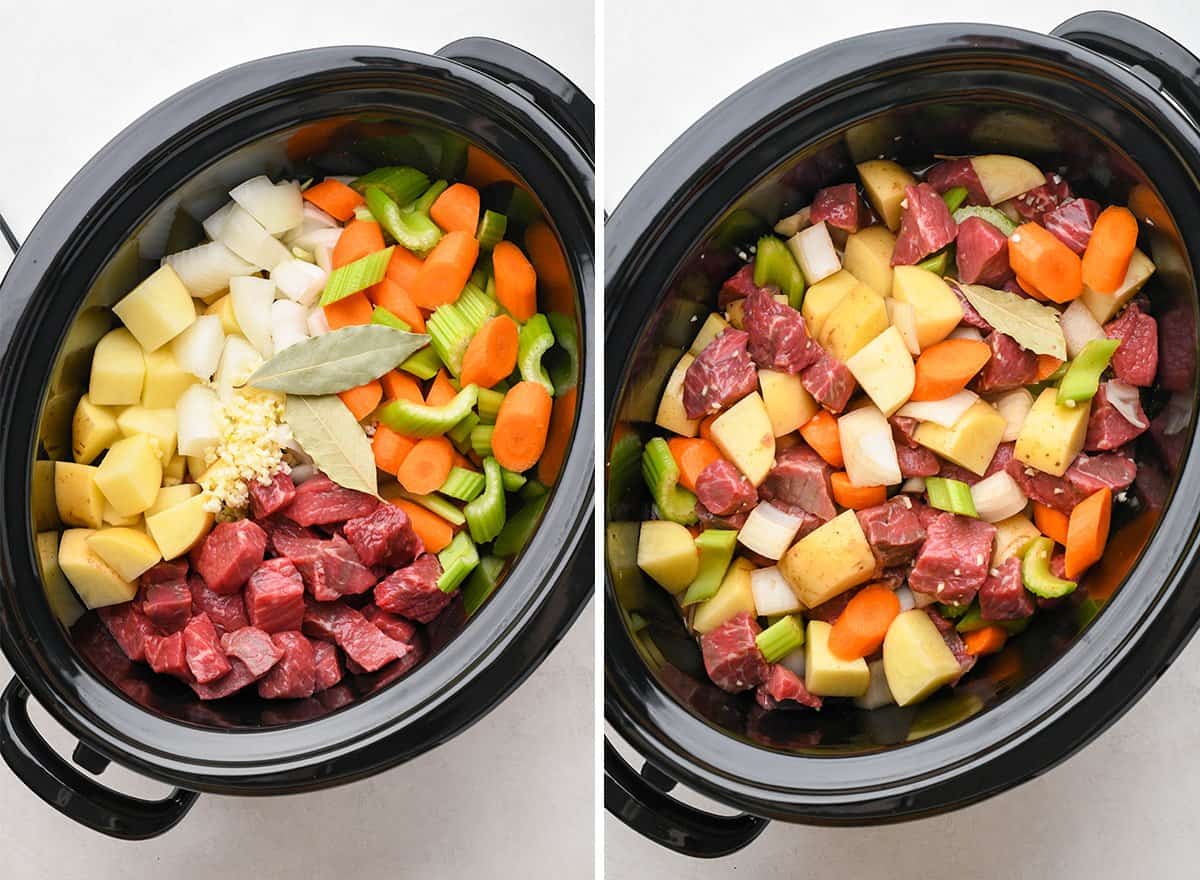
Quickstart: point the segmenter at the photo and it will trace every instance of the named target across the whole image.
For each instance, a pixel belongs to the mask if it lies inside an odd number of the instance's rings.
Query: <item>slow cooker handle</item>
[[[1054,29],[1050,35],[1076,43],[1127,65],[1137,65],[1155,76],[1162,86],[1191,117],[1194,125],[1200,126],[1200,59],[1186,48],[1167,35],[1135,18],[1115,12],[1095,11],[1076,15]]]
[[[177,789],[160,801],[148,801],[115,792],[84,776],[54,751],[36,730],[30,720],[27,709],[30,692],[14,677],[0,697],[0,755],[22,782],[48,804],[75,822],[108,836],[128,840],[142,840],[159,836],[174,827],[190,810],[198,796],[195,792]]]
[[[551,116],[591,159],[595,157],[594,104],[583,91],[558,70],[535,56],[507,43],[490,38],[470,37],[452,42],[437,51],[436,55],[463,64],[521,90]]]
[[[638,774],[605,738],[605,809],[631,828],[657,844],[687,856],[703,858],[723,857],[749,846],[765,829],[769,820],[747,814],[723,816],[703,811],[670,797]]]

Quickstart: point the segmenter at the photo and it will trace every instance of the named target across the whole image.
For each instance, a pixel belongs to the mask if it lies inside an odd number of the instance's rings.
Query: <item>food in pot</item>
[[[1156,267],[1138,248],[1139,222],[1129,209],[1076,196],[1067,181],[1019,157],[993,155],[944,160],[918,174],[883,158],[858,165],[859,182],[826,187],[747,251],[747,263],[722,285],[718,311],[707,316],[662,393],[652,440],[628,433],[613,446],[614,470],[637,460],[654,501],[653,518],[642,523],[637,558],[639,568],[674,596],[700,647],[710,680],[728,692],[753,692],[762,708],[819,708],[826,698],[853,698],[862,708],[912,704],[959,682],[981,656],[1001,651],[1040,611],[1076,595],[1078,583],[1104,556],[1114,505],[1137,505],[1129,489],[1139,470],[1131,443],[1150,428],[1148,391],[1157,374],[1158,328],[1151,301],[1140,292]]]
[[[122,681],[134,662],[182,681],[202,700],[220,699],[254,686],[262,699],[304,699],[335,685],[345,672],[402,675],[427,656],[432,630],[460,626],[493,592],[537,525],[566,437],[550,438],[551,419],[571,419],[577,378],[578,338],[573,316],[539,311],[538,279],[528,246],[550,231],[528,211],[512,218],[484,206],[479,190],[465,182],[433,181],[416,168],[392,166],[352,179],[331,177],[314,183],[256,177],[232,189],[229,202],[204,220],[205,242],[173,254],[111,309],[117,324],[95,347],[88,386],[74,413],[73,460],[54,464],[55,497],[64,532],[38,535],[83,606],[97,611],[102,628],[89,619],[77,628],[77,643],[108,677]]]

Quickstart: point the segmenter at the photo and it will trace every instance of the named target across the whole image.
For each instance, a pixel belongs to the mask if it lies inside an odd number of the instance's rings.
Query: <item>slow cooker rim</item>
[[[79,239],[83,217],[113,194],[131,171],[193,127],[233,107],[253,103],[264,91],[338,74],[350,76],[374,69],[388,74],[399,62],[406,76],[454,82],[479,92],[479,104],[505,102],[531,132],[536,130],[545,170],[555,171],[560,187],[569,193],[574,219],[555,217],[566,242],[575,249],[568,257],[577,285],[583,334],[579,401],[572,446],[561,476],[575,493],[554,492],[547,513],[559,517],[558,553],[545,573],[535,577],[523,605],[506,612],[503,636],[474,651],[471,662],[449,677],[447,691],[398,722],[395,718],[325,748],[245,763],[191,765],[178,754],[150,747],[145,740],[115,729],[48,685],[36,657],[31,657],[13,632],[13,613],[6,598],[0,610],[8,619],[0,631],[0,644],[19,675],[51,713],[73,733],[122,763],[160,779],[212,790],[230,790],[227,778],[241,774],[269,775],[272,790],[309,781],[308,770],[320,760],[324,767],[420,718],[443,711],[452,696],[462,691],[507,652],[522,631],[550,605],[559,583],[580,552],[589,522],[592,472],[591,421],[584,416],[595,393],[586,368],[591,356],[586,333],[593,317],[591,163],[548,113],[514,90],[458,62],[395,48],[344,46],[299,51],[243,64],[209,77],[163,102],[121,132],[78,172],[44,213],[7,275],[6,295],[25,282],[29,293],[20,310],[56,268],[57,260]],[[531,671],[583,608],[582,600],[559,612],[563,619],[550,628],[543,650],[527,651],[528,659],[513,682],[495,682],[495,698],[478,704],[470,717],[456,718],[441,737],[445,739],[479,717]],[[513,571],[525,577],[532,571],[539,539],[548,540],[547,518]],[[350,716],[367,703],[380,708],[389,701],[380,693],[331,717]],[[239,737],[265,739],[297,727],[236,732]],[[70,204],[81,189],[103,194],[88,207]],[[171,727],[210,737],[228,734],[168,721]],[[253,135],[208,159],[214,161],[246,142],[269,136],[269,130],[254,130]],[[8,546],[0,548],[0,567],[15,584]],[[145,146],[124,159],[121,152],[140,139]],[[156,205],[172,193],[170,188],[152,200]],[[119,699],[137,715],[147,712]],[[326,776],[317,781],[324,786],[336,780]],[[298,113],[292,125],[310,118]],[[354,769],[341,768],[348,778]],[[505,602],[488,604],[501,609]]]
[[[1052,57],[1058,68],[1101,74],[1122,86],[1122,98],[1135,99],[1175,125],[1159,129],[1175,136],[1170,145],[1178,152],[1178,140],[1189,140],[1191,175],[1198,174],[1196,135],[1177,108],[1124,67],[1089,50],[1044,35],[997,26],[941,24],[905,28],[850,38],[780,65],[738,90],[680,136],[625,195],[611,219],[606,237],[606,339],[612,334],[621,300],[635,289],[634,278],[660,238],[657,233],[685,213],[693,194],[687,188],[705,189],[705,163],[735,147],[740,134],[786,106],[851,82],[916,63],[914,57],[936,50],[944,60],[991,53],[1001,45],[1010,50],[1018,44],[1040,63]],[[728,772],[736,757],[711,767],[673,744],[671,730],[704,728],[723,738],[730,755],[740,755],[768,751],[719,732],[678,703],[655,679],[628,639],[606,565],[605,617],[611,632],[606,640],[606,716],[616,731],[650,761],[697,790],[760,815],[834,823],[887,818],[887,810],[879,808],[890,795],[881,789],[848,793],[843,789],[802,790]],[[954,802],[913,801],[913,789],[896,792],[889,806],[917,813],[976,800],[1021,781],[1009,774],[988,791],[950,791],[951,783],[937,782]],[[1180,640],[1131,691],[1120,711],[1129,707],[1179,649],[1196,624],[1195,611],[1181,626]],[[606,443],[613,430],[617,389],[623,386],[624,370],[610,359],[606,377]],[[1140,624],[1129,628],[1127,645],[1138,639],[1161,612],[1165,603],[1159,598]],[[1160,597],[1170,593],[1191,561],[1180,560],[1171,579],[1164,579]],[[1099,730],[1086,731],[1074,744],[1059,744],[1054,761],[1061,760]],[[747,171],[742,192],[751,189],[767,170],[760,165],[753,176]],[[786,755],[800,767],[834,758]],[[821,84],[798,91],[785,83],[814,81]],[[839,55],[854,55],[854,62],[835,63]],[[848,120],[872,115],[865,110],[848,115]],[[822,131],[794,148],[822,139]],[[1137,566],[1142,568],[1151,551],[1148,546]],[[1099,729],[1120,715],[1111,712]],[[1161,522],[1151,544],[1164,534]],[[782,91],[787,97],[770,99],[772,92]],[[1045,768],[1026,768],[1026,777]]]

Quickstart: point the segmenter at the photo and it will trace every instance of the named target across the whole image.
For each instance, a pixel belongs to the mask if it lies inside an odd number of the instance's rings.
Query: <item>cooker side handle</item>
[[[1193,125],[1200,127],[1200,59],[1171,37],[1135,18],[1115,12],[1093,11],[1074,16],[1051,31],[1051,35],[1076,43],[1129,66],[1137,65],[1158,79],[1163,89],[1170,94],[1192,119]]]
[[[190,810],[198,796],[195,792],[177,789],[160,801],[148,801],[115,792],[84,776],[54,751],[34,728],[27,711],[29,691],[14,677],[0,697],[0,756],[27,787],[62,814],[82,825],[108,836],[128,840],[142,840],[159,836],[174,827]]]
[[[453,42],[436,51],[435,55],[461,63],[518,89],[542,108],[568,133],[593,161],[595,156],[594,105],[584,92],[562,73],[536,56],[502,41],[480,37],[468,37]]]
[[[717,858],[739,851],[754,841],[766,828],[769,820],[747,814],[728,816],[715,815],[698,809],[670,797],[643,778],[622,757],[605,737],[605,807],[608,812],[651,841],[681,854],[699,858]]]

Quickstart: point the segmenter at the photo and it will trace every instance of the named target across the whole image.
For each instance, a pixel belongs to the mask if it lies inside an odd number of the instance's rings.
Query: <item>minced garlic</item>
[[[283,448],[290,439],[290,432],[284,422],[284,395],[247,387],[234,388],[218,414],[219,442],[206,455],[207,469],[198,482],[209,498],[206,508],[224,520],[243,516],[249,501],[248,487],[251,480],[266,484],[284,465],[282,460]]]

